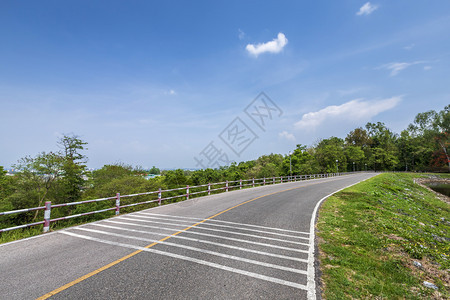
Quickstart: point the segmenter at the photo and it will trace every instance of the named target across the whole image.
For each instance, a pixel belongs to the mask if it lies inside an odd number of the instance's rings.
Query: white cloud
[[[252,44],[247,44],[246,49],[248,52],[256,57],[260,54],[267,52],[274,53],[279,53],[285,47],[288,42],[288,41],[284,34],[280,32],[279,34],[278,32],[277,38],[271,41],[264,43],[260,43],[256,45]]]
[[[166,95],[177,95],[176,91],[172,89],[167,91],[164,91],[165,96]]]
[[[238,29],[239,34],[238,35],[239,39],[242,40],[245,38],[245,32],[240,29]]]
[[[383,65],[376,68],[377,69],[386,69],[391,71],[390,76],[395,76],[401,71],[413,65],[427,63],[424,61],[414,61],[416,62],[411,62],[409,63],[405,62],[399,63],[401,62],[394,62],[386,64]]]
[[[356,120],[367,120],[377,115],[382,112],[392,109],[402,100],[402,96],[397,96],[386,99],[370,101],[364,101],[361,99],[352,100],[343,104],[330,106],[315,112],[311,112],[303,115],[301,120],[295,123],[295,129],[314,129],[326,121],[331,120],[337,121]]]
[[[432,67],[430,66],[424,66],[424,70],[427,71],[432,69]]]
[[[289,141],[291,141],[295,142],[296,138],[295,137],[292,133],[288,133],[287,131],[283,131],[278,134],[280,138],[283,138]]]
[[[410,44],[410,45],[403,47],[403,49],[408,50],[408,51],[414,48],[415,46],[415,44]]]
[[[372,5],[369,1],[362,6],[356,14],[357,15],[359,16],[364,15],[368,15],[375,11],[378,7],[377,5]]]

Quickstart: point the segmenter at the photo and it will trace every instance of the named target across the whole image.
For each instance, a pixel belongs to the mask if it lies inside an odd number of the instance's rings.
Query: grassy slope
[[[347,189],[326,200],[320,210],[319,220],[317,225],[318,231],[322,279],[324,291],[323,296],[327,299],[359,299],[363,298],[380,299],[419,299],[430,298],[441,299],[450,298],[449,276],[450,262],[450,205],[436,198],[434,194],[414,183],[412,174],[394,174],[386,173]],[[423,281],[430,281],[439,287],[438,291],[424,287]],[[422,268],[413,265],[414,261],[422,263]]]

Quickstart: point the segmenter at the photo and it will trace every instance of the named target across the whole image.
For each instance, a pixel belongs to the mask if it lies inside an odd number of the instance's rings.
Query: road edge
[[[335,194],[343,190],[360,183],[379,175],[379,174],[370,177],[349,185],[338,190],[320,199],[316,204],[311,217],[310,226],[310,241],[308,257],[307,274],[307,300],[316,300],[318,293],[321,300],[319,276],[318,271],[320,271],[320,263],[317,256],[318,250],[318,245],[317,243],[315,226],[317,222],[318,217],[317,213],[321,205],[326,199]],[[317,261],[317,269],[315,265]]]

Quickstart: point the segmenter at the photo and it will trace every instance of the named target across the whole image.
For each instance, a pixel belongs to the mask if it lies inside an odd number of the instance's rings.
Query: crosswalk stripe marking
[[[304,253],[308,253],[310,251],[306,251],[302,249],[298,249],[294,248],[286,247],[275,245],[262,243],[234,238],[217,235],[198,232],[197,232],[190,230],[183,230],[182,229],[183,233],[193,234],[218,238],[229,240],[257,245],[274,248],[291,251]],[[120,224],[136,226],[150,228],[166,230],[170,231],[174,230],[174,229],[155,226],[144,225],[140,224],[125,222],[121,222],[109,220],[104,220],[104,222]]]
[[[240,233],[224,230],[208,228],[196,226],[192,227],[190,231],[193,229],[196,230],[200,229],[201,230],[206,230],[218,232],[222,232],[232,234],[250,237],[275,241],[286,243],[296,244],[301,245],[309,246],[309,243],[305,243],[299,242],[280,239],[274,238],[255,235],[243,233]],[[135,218],[119,217],[116,219],[121,219],[135,221],[139,222],[154,223],[167,225],[184,226],[186,225],[163,222],[153,221],[148,220],[144,220],[134,217]]]
[[[161,241],[133,236],[129,236],[115,233],[79,227],[75,230],[81,230],[96,233],[118,237],[143,241],[150,242],[157,242],[160,244],[164,244],[169,246],[176,247],[189,250],[198,252],[217,256],[248,263],[262,266],[300,274],[307,275],[305,270],[296,269],[263,262],[250,259],[243,258],[218,252],[198,248],[170,242],[165,241]]]
[[[290,260],[302,262],[306,262],[309,260],[299,258],[282,255],[274,254],[275,253],[266,252],[245,248],[234,246],[228,244],[218,243],[206,240],[202,240],[194,238],[185,237],[185,236],[176,235],[172,238],[187,240],[207,244],[238,250],[257,254],[262,255],[274,257]],[[144,231],[126,228],[106,225],[97,223],[98,224],[88,224],[102,227],[107,228],[120,230],[134,232],[138,233],[151,234],[163,236],[167,236],[167,234]],[[305,250],[305,254],[309,251]]]
[[[251,229],[240,227],[227,225],[213,224],[205,222],[200,225],[196,227],[200,227],[205,225],[209,226],[222,227],[237,229],[242,230],[251,231],[260,233],[269,234],[286,237],[293,238],[308,240],[309,240],[309,238],[290,235],[273,232]],[[175,220],[168,218],[157,217],[153,216],[149,216],[146,214],[145,214],[138,213],[133,215],[136,216],[136,215],[141,218],[161,219],[162,220],[175,221]],[[187,220],[185,221],[181,221],[181,220],[178,222],[183,222],[190,223],[192,222]],[[141,215],[146,215],[144,216]]]
[[[251,272],[235,268],[229,267],[214,263],[181,255],[160,251],[153,248],[147,248],[128,244],[109,241],[96,238],[88,236],[76,234],[68,231],[61,231],[60,233],[84,239],[98,242],[111,245],[134,249],[141,250],[141,251],[153,253],[180,259],[215,268],[228,271],[239,274],[275,283],[282,285],[291,287],[303,290],[307,290],[306,286],[301,284],[280,279]]]

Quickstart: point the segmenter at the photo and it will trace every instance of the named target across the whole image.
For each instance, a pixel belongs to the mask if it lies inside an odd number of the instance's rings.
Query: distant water
[[[437,192],[445,195],[450,197],[450,184],[446,184],[430,183],[431,184],[427,184],[430,188]]]

